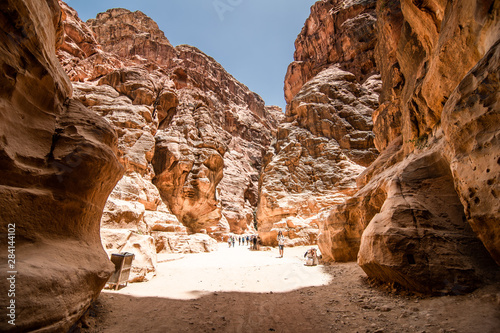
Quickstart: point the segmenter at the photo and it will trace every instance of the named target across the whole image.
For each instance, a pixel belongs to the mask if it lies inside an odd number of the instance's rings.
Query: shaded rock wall
[[[6,237],[8,228],[15,228],[15,267],[7,267],[7,242],[1,241],[2,262],[0,266],[3,272],[17,271],[15,284],[16,326],[8,324],[4,317],[0,325],[1,331],[66,331],[83,313],[100,292],[113,268],[100,244],[99,224],[105,200],[124,171],[116,156],[117,139],[114,130],[106,121],[71,97],[72,89],[70,82],[56,58],[56,50],[62,43],[63,30],[60,6],[56,1],[16,1],[3,1],[0,5],[0,61],[2,70],[0,76],[2,89],[0,95],[0,167],[2,176],[0,182],[0,233]],[[2,305],[8,304],[7,291],[0,296]],[[7,280],[1,279],[2,290],[8,291]]]
[[[295,61],[289,66],[285,81],[285,95],[288,103],[285,120],[279,126],[276,140],[271,145],[265,158],[265,165],[260,180],[260,195],[257,215],[259,233],[265,244],[275,244],[278,231],[283,231],[287,237],[287,245],[316,244],[319,225],[333,205],[341,203],[356,191],[356,177],[379,155],[374,146],[372,114],[377,107],[381,85],[380,78],[374,65],[375,31],[375,1],[342,3],[337,1],[319,1],[311,9],[311,14],[296,41]]]
[[[332,260],[356,260],[369,276],[386,282],[397,282],[414,290],[435,293],[461,292],[471,290],[488,277],[488,271],[495,267],[484,247],[498,263],[498,234],[493,220],[498,218],[496,194],[498,184],[493,170],[498,170],[498,127],[495,123],[498,105],[497,52],[499,3],[494,1],[431,1],[419,3],[408,1],[390,1],[377,4],[378,30],[377,59],[383,82],[379,109],[374,114],[375,145],[382,150],[380,157],[358,178],[359,192],[343,204],[335,207],[322,227],[319,243],[323,253]]]

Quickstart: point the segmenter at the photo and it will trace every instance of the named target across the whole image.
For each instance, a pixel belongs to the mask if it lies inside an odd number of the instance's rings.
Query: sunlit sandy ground
[[[470,294],[440,297],[423,297],[411,294],[388,292],[389,289],[372,286],[367,282],[365,273],[355,262],[345,263],[333,263],[325,266],[307,267],[303,257],[308,247],[285,248],[284,258],[278,258],[278,250],[274,248],[270,251],[249,251],[246,246],[230,248],[221,243],[220,250],[212,253],[177,255],[161,255],[160,260],[177,258],[177,260],[158,264],[157,276],[148,282],[131,284],[117,291],[105,290],[94,305],[85,329],[80,333],[201,332],[240,332],[317,333],[327,332],[350,333],[452,333],[497,333],[500,323],[500,278]]]
[[[157,267],[157,274],[151,281],[143,283],[132,283],[118,291],[105,290],[104,292],[117,293],[142,297],[155,296],[176,299],[194,299],[210,293],[221,292],[247,292],[264,293],[271,292],[275,293],[286,292],[305,287],[327,285],[331,280],[331,276],[325,273],[321,266],[304,266],[305,261],[304,254],[309,247],[303,247],[285,248],[284,258],[279,258],[277,248],[270,251],[250,251],[247,246],[237,246],[229,248],[226,244],[219,244],[219,250],[209,253],[187,254],[177,260],[161,263]]]

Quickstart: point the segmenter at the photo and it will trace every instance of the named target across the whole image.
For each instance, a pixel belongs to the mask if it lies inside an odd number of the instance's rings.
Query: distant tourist
[[[285,241],[282,231],[279,231],[278,234],[277,239],[278,243],[279,251],[280,258],[283,258],[284,248],[284,239]]]
[[[230,249],[231,245],[231,236],[229,236],[228,239],[228,241],[227,241]]]
[[[257,250],[257,237],[254,235],[253,234],[252,239],[253,249],[256,250]]]
[[[235,246],[235,236],[232,236],[232,245],[234,249]]]

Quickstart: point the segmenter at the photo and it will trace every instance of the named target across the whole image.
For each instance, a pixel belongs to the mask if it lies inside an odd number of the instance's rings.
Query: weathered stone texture
[[[311,8],[311,13],[295,42],[294,62],[289,65],[285,80],[285,96],[287,103],[291,102],[294,96],[299,92],[303,85],[324,69],[333,64],[339,65],[341,69],[352,73],[358,78],[358,82],[362,82],[366,78],[377,72],[374,59],[374,49],[377,38],[375,28],[376,20],[375,9],[376,1],[371,0],[361,1],[349,1],[327,0],[316,2]]]
[[[500,98],[500,42],[497,42],[460,83],[451,95],[443,110],[442,123],[449,147],[450,166],[455,182],[455,186],[465,210],[465,216],[496,262],[500,265],[500,231],[499,227],[500,161]]]
[[[258,195],[258,174],[262,164],[262,155],[269,143],[279,121],[283,116],[279,108],[266,106],[261,98],[231,76],[213,59],[194,47],[186,45],[173,47],[154,21],[141,12],[131,12],[125,9],[111,9],[84,24],[72,9],[63,4],[67,22],[65,46],[59,53],[59,57],[74,82],[75,95],[85,104],[108,120],[118,133],[118,155],[127,172],[112,193],[105,208],[102,223],[104,228],[133,230],[139,232],[166,232],[184,226],[179,235],[183,237],[186,232],[206,232],[219,239],[231,231],[236,233],[253,232],[254,212]],[[165,221],[172,212],[177,219],[164,228],[160,227],[162,223],[151,222],[153,217]],[[93,72],[91,64],[104,67],[99,73]]]
[[[498,219],[495,170],[498,170],[498,78],[498,54],[497,45],[500,7],[497,1],[459,1],[453,2],[433,1],[418,3],[407,1],[391,1],[377,4],[378,29],[377,60],[382,76],[381,106],[374,114],[375,146],[383,150],[378,159],[358,177],[359,191],[345,203],[334,208],[321,229],[319,245],[327,258],[340,261],[356,259],[370,277],[389,282],[397,282],[413,290],[434,293],[452,293],[468,291],[476,287],[489,276],[488,272],[496,267],[484,250],[484,246],[498,263],[498,229],[493,221]]]
[[[322,1],[313,5],[310,16],[296,42],[295,61],[290,65],[285,81],[285,95],[288,103],[286,117],[278,129],[276,141],[272,143],[265,158],[265,164],[260,181],[260,195],[257,216],[259,233],[265,244],[275,244],[278,231],[286,233],[288,245],[316,244],[319,228],[332,206],[341,203],[355,192],[357,176],[378,157],[378,153],[374,146],[372,115],[378,104],[381,82],[374,66],[375,28],[375,1],[340,3],[333,1]]]
[[[0,65],[2,69],[0,76],[0,167],[2,176],[0,182],[0,233],[7,235],[9,226],[15,229],[15,267],[7,267],[7,258],[3,256],[0,266],[3,272],[16,270],[16,326],[9,325],[4,317],[0,323],[1,331],[66,331],[83,313],[100,292],[113,268],[100,244],[99,222],[106,199],[123,172],[116,156],[117,139],[113,128],[103,119],[72,98],[71,84],[56,58],[56,50],[62,43],[63,30],[60,7],[56,1],[17,1],[3,1],[0,5]],[[0,247],[3,254],[7,254],[7,242],[2,241]],[[6,291],[0,296],[2,304],[8,304]],[[8,291],[7,280],[2,278],[2,290]]]

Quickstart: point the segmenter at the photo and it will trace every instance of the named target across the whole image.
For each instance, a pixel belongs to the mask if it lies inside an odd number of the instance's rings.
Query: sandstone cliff
[[[318,1],[311,9],[311,14],[296,41],[295,61],[289,66],[285,81],[285,95],[288,103],[285,120],[279,126],[276,141],[272,143],[265,159],[265,164],[260,181],[260,196],[257,215],[259,232],[265,243],[275,244],[278,230],[284,231],[288,245],[315,244],[321,222],[333,205],[341,203],[356,191],[356,177],[379,155],[374,145],[372,114],[377,107],[381,86],[380,77],[375,66],[375,1],[352,2]]]
[[[404,0],[377,2],[377,36],[376,57],[383,83],[379,109],[373,114],[375,143],[382,155],[358,178],[359,191],[344,204],[335,207],[322,227],[319,243],[324,256],[334,260],[356,260],[369,276],[387,282],[396,282],[417,291],[436,293],[459,293],[475,288],[495,265],[486,251],[499,263],[498,217],[498,156],[500,149],[498,138],[498,33],[500,7],[498,1],[438,1],[416,2]]]
[[[106,121],[73,98],[71,84],[56,58],[56,49],[62,45],[63,28],[60,8],[57,1],[8,0],[0,3],[0,62],[1,66],[0,123],[0,208],[0,232],[5,238],[10,233],[12,262],[7,261],[8,245],[4,238],[0,243],[2,255],[1,269],[3,273],[1,301],[3,308],[15,300],[15,326],[7,323],[5,310],[0,325],[1,332],[54,331],[65,332],[78,319],[100,292],[113,269],[100,243],[99,226],[101,216],[107,197],[124,172],[117,158],[117,139],[115,131]],[[10,270],[16,281],[10,284],[4,274]],[[6,292],[14,286],[13,294]]]
[[[146,260],[134,262],[134,281],[147,280],[156,269],[156,252],[197,251],[204,248],[211,249],[214,241],[201,235],[190,237],[194,233],[207,233],[217,239],[222,239],[224,234],[254,232],[254,215],[258,194],[258,176],[262,161],[262,155],[269,143],[279,121],[283,116],[279,108],[265,106],[261,98],[231,76],[213,59],[194,47],[186,45],[173,47],[154,21],[141,12],[131,12],[125,9],[111,9],[84,23],[70,7],[63,3],[65,23],[65,42],[57,54],[73,83],[76,98],[110,122],[118,133],[118,156],[126,172],[111,194],[105,207],[102,222],[103,244],[109,253],[132,249],[136,256]]]

